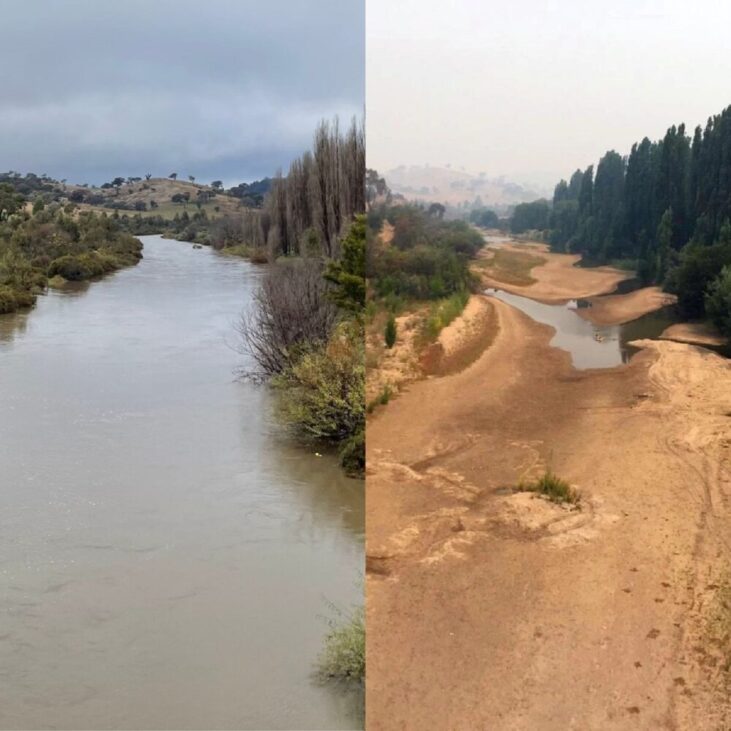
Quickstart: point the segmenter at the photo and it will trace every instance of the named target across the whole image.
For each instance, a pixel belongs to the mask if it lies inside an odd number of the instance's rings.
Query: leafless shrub
[[[287,367],[293,365],[303,346],[324,343],[330,335],[337,320],[337,309],[327,298],[328,285],[323,276],[323,263],[315,258],[282,262],[272,265],[254,296],[252,307],[241,315],[237,328],[240,335],[239,351],[253,359],[254,367],[244,366],[239,373],[244,377],[263,380],[282,372]]]

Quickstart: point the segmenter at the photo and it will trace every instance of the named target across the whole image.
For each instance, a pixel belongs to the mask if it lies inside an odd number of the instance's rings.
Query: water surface
[[[343,477],[335,461],[290,443],[273,420],[268,390],[234,381],[233,372],[243,359],[229,346],[236,341],[233,325],[262,273],[256,266],[184,243],[148,236],[142,263],[92,284],[42,297],[31,312],[0,316],[0,518],[0,727],[6,729],[331,729],[361,728],[359,698],[314,684],[310,671],[327,629],[328,600],[344,607],[361,600],[364,522],[362,483]]]
[[[634,340],[645,338],[657,338],[668,326],[677,321],[672,308],[668,307],[645,315],[624,325],[597,326],[579,316],[577,310],[583,302],[573,301],[567,304],[550,305],[501,290],[489,289],[485,292],[520,310],[536,321],[554,327],[555,333],[549,344],[570,352],[573,366],[579,369],[614,367],[628,361],[637,350],[628,344]]]

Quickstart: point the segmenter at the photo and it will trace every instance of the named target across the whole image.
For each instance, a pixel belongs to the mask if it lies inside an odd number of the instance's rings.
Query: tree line
[[[0,183],[0,200],[3,207],[0,216],[0,313],[5,313],[33,305],[38,295],[45,292],[50,282],[86,280],[123,267],[135,264],[141,259],[142,246],[138,240],[123,230],[115,220],[103,214],[84,212],[77,215],[56,203],[47,206],[41,201],[36,201],[31,212],[27,211],[15,193]]]
[[[624,157],[614,150],[607,151],[597,164],[574,172],[567,182],[564,178],[556,185],[551,207],[540,200],[528,205],[529,211],[521,210],[516,228],[522,228],[522,219],[528,218],[533,227],[546,229],[546,238],[555,250],[581,253],[591,263],[624,262],[636,268],[642,282],[663,284],[678,295],[681,312],[688,317],[703,317],[710,314],[719,322],[724,318],[715,314],[713,302],[726,301],[723,269],[731,264],[731,106],[688,135],[684,124],[670,127],[662,139],[652,141],[647,137],[632,146],[629,155]]]
[[[346,131],[342,133],[336,118],[332,123],[322,120],[315,133],[312,149],[293,161],[286,176],[277,175],[272,182],[271,190],[264,203],[264,211],[268,216],[267,245],[270,251],[288,255],[297,255],[315,251],[331,258],[338,255],[338,242],[355,215],[365,210],[365,138],[363,125],[354,119]]]

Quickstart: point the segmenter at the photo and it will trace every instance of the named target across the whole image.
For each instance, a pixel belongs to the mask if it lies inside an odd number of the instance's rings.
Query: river
[[[144,236],[144,259],[136,266],[66,292],[48,292],[30,312],[0,316],[0,584],[3,598],[0,625],[0,726],[4,729],[284,729],[362,728],[360,694],[315,683],[311,673],[332,613],[329,603],[345,608],[362,601],[364,484],[343,477],[335,459],[293,443],[275,422],[268,389],[236,381],[234,372],[244,359],[231,347],[236,341],[234,324],[261,277],[262,268],[180,242]]]

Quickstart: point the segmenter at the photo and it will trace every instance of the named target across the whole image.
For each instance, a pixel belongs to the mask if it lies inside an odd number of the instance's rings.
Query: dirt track
[[[478,361],[457,375],[417,382],[368,422],[367,554],[368,670],[367,716],[369,729],[718,729],[731,721],[718,689],[723,679],[715,651],[702,639],[705,616],[720,574],[727,565],[730,533],[731,365],[708,351],[671,342],[649,342],[628,366],[600,371],[575,371],[567,354],[548,346],[552,331],[501,302],[490,299],[499,323],[498,337]],[[511,494],[505,489],[549,466],[583,492],[583,510],[573,513],[524,493]]]

